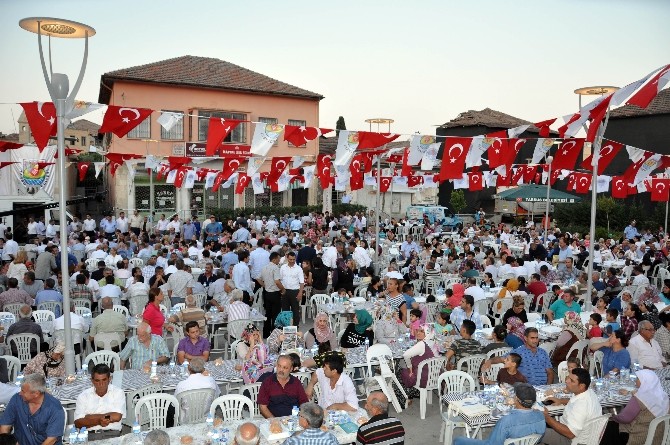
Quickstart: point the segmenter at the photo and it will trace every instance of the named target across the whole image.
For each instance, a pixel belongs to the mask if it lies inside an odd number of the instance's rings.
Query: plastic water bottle
[[[206,422],[206,434],[210,442],[213,434],[213,424],[214,422],[211,413],[207,415]]]
[[[293,432],[297,430],[298,423],[299,407],[294,405],[292,408],[292,412],[291,417],[289,423],[289,432]]]
[[[133,440],[134,444],[142,444],[143,442],[141,435],[141,429],[138,421],[136,419],[132,427]]]
[[[229,430],[226,428],[224,428],[220,430],[220,445],[227,445],[228,441],[228,436]]]
[[[212,445],[219,445],[220,441],[220,436],[218,430],[214,430],[213,432],[211,441]]]
[[[188,376],[188,366],[189,364],[187,360],[184,360],[183,364],[182,365],[182,375],[184,376]]]
[[[70,430],[69,435],[69,443],[72,445],[73,445],[76,443],[77,439],[77,430],[75,426],[73,425]]]
[[[172,357],[169,363],[169,368],[170,374],[172,377],[176,376],[176,366],[175,362],[173,358]]]
[[[156,376],[157,372],[157,361],[153,360],[151,364],[151,373],[150,371],[151,376]]]
[[[88,432],[86,428],[87,427],[82,427],[78,434],[77,441],[79,444],[86,445],[88,444]]]
[[[88,364],[82,364],[81,369],[82,378],[86,378],[88,374]]]
[[[366,353],[369,347],[369,338],[365,338],[365,349]]]
[[[20,387],[22,386],[22,384],[24,377],[23,373],[19,372],[16,378],[16,385]]]

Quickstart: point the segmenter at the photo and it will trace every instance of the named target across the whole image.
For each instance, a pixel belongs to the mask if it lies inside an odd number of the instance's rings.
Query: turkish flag
[[[138,154],[120,153],[109,153],[104,156],[110,161],[110,173],[114,176],[118,168],[121,164],[127,160],[140,158],[144,156]]]
[[[268,177],[268,185],[276,184],[279,178],[286,168],[291,160],[291,157],[273,157],[271,163],[271,168],[270,173]]]
[[[667,202],[670,198],[670,179],[659,179],[653,178],[651,186],[651,201],[660,202]]]
[[[397,139],[401,135],[397,134],[387,133],[382,133],[359,131],[358,134],[358,143],[357,150],[376,148],[384,145]]]
[[[502,160],[508,172],[510,170],[516,159],[516,158],[527,139],[512,138],[507,140],[507,147],[506,152],[504,151],[504,155]]]
[[[78,170],[79,174],[79,182],[83,182],[85,178],[89,168],[91,164],[91,162],[79,162],[77,165]]]
[[[623,144],[616,142],[603,139],[603,142],[599,152],[600,154],[598,162],[598,175],[602,175],[604,171],[623,147]],[[591,155],[581,163],[581,167],[587,170],[593,170],[593,155]]]
[[[365,167],[364,154],[360,153],[355,155],[354,156],[349,165],[349,170],[352,175],[362,175],[362,171]]]
[[[496,180],[496,187],[509,187],[511,184],[511,172],[507,172],[507,174],[506,175],[498,174]]]
[[[363,173],[361,172],[356,173],[358,174],[352,174],[350,177],[350,187],[352,191],[358,190],[363,188],[364,182]]]
[[[632,163],[626,170],[623,175],[627,183],[633,183],[637,176],[638,172],[645,163],[656,154],[655,153],[643,150],[643,153],[639,157],[637,161]]]
[[[235,189],[235,194],[242,194],[247,186],[250,180],[249,176],[243,173],[239,173],[238,178]]]
[[[578,138],[580,139],[572,139],[564,140],[555,154],[552,164],[552,168],[557,170],[564,169],[573,170],[578,157],[584,145],[584,139]]]
[[[103,123],[99,130],[100,133],[112,132],[119,138],[123,137],[129,132],[145,120],[154,110],[143,108],[132,108],[109,105],[103,119]]]
[[[469,180],[469,191],[481,191],[483,188],[483,174],[478,171],[468,172]]]
[[[535,182],[534,181],[538,166],[536,165],[526,165],[524,166],[523,179],[525,183]]]
[[[82,150],[80,150],[73,148],[68,147],[64,149],[66,157],[67,156],[76,155],[80,154]],[[58,151],[54,154],[54,158],[57,159],[58,159]]]
[[[205,168],[200,168],[196,170],[197,180],[198,181],[203,181],[205,180],[208,173],[211,172],[212,172],[212,170]]]
[[[443,151],[443,156],[440,173],[440,180],[442,181],[452,179],[461,179],[462,177],[466,158],[472,138],[467,138],[458,137],[454,138],[448,138],[446,139]]]
[[[176,168],[185,164],[188,164],[192,162],[192,158],[191,157],[181,156],[170,156],[165,159],[169,162],[172,168]]]
[[[571,124],[581,119],[581,112],[580,114],[579,112],[574,114],[569,118],[565,124],[558,129],[560,138],[564,138],[566,133],[570,127]]]
[[[553,186],[557,180],[558,180],[562,173],[562,171],[560,170],[552,170],[550,180],[550,185]]]
[[[558,119],[556,118],[552,118],[554,119],[550,119],[540,122],[532,124],[539,129],[539,133],[540,137],[545,138],[549,136],[550,132],[550,125],[551,125]]]
[[[388,163],[392,163],[396,164],[402,162],[402,156],[398,154],[388,155],[387,161]]]
[[[622,199],[626,198],[628,195],[628,186],[626,181],[623,176],[613,176],[612,179],[612,188],[611,193],[613,198]]]
[[[51,136],[56,136],[57,132],[57,122],[55,105],[51,102],[31,102],[27,103],[19,103],[23,108],[35,142],[40,152],[47,146]]]
[[[592,174],[584,173],[576,173],[572,173],[575,180],[575,191],[580,194],[588,193],[589,189],[592,179]]]
[[[409,147],[408,147],[404,149],[403,154],[402,163],[401,176],[409,177],[412,173],[412,168],[409,164],[408,160],[409,154]]]
[[[408,187],[415,187],[423,184],[424,182],[424,177],[421,175],[411,175],[407,177],[408,179]]]
[[[589,127],[587,132],[586,141],[590,142],[594,141],[598,130],[606,114],[609,107],[610,102],[612,98],[612,93],[607,97],[599,103],[589,112],[589,116],[591,120]]]
[[[188,168],[186,167],[179,167],[178,169],[177,167],[177,172],[174,183],[174,187],[181,188],[185,179]]]
[[[568,180],[567,190],[570,191],[574,191],[576,187],[576,179],[577,179],[574,172],[569,175]]]
[[[214,182],[212,186],[212,192],[217,192],[220,187],[222,183],[226,181],[224,177],[223,172],[219,172],[215,178]]]
[[[209,124],[206,148],[206,156],[214,156],[216,153],[219,146],[233,129],[237,127],[241,121],[230,119],[227,120],[222,118],[210,117],[209,120]]]
[[[387,192],[389,190],[391,182],[392,182],[392,177],[384,176],[383,175],[380,179],[380,192],[383,193]]]
[[[11,149],[15,149],[19,148],[23,146],[23,144],[15,143],[13,142],[0,140],[0,153],[4,152]]]
[[[490,140],[490,145],[488,149],[488,159],[490,168],[493,169],[506,164],[508,145],[507,131],[500,131],[498,132],[492,133],[485,136],[485,140]]]
[[[312,127],[285,125],[284,130],[284,140],[289,142],[296,147],[302,146],[309,142],[333,131],[332,129]]]
[[[331,181],[331,171],[332,155],[326,154],[319,154],[317,157],[317,175],[320,180],[322,189],[326,189],[330,185]]]
[[[511,185],[515,185],[522,184],[523,182],[524,175],[525,171],[525,166],[520,166],[513,169],[511,180]]]
[[[170,169],[170,165],[165,163],[162,163],[159,168],[157,172],[157,180],[160,180],[169,173]]]
[[[647,108],[651,101],[656,97],[659,92],[670,80],[670,65],[666,65],[652,78],[633,95],[628,100],[626,104],[635,105],[641,108]]]
[[[222,172],[224,181],[228,179],[235,171],[237,171],[243,159],[237,158],[224,158]]]

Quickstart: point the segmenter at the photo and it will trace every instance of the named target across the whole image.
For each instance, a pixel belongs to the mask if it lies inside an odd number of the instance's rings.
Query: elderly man
[[[32,298],[36,298],[38,292],[44,289],[44,283],[40,280],[36,280],[35,274],[33,271],[29,271],[24,274],[22,283],[20,283],[19,288],[29,294]]]
[[[588,436],[594,432],[585,429],[587,422],[598,416],[602,415],[602,409],[598,397],[593,390],[589,388],[591,382],[591,378],[588,371],[577,367],[566,378],[566,389],[575,395],[567,399],[551,397],[547,399],[557,404],[566,405],[561,417],[554,419],[545,407],[544,414],[547,428],[542,442],[548,445],[568,445],[573,443],[586,443],[590,440]]]
[[[655,329],[652,323],[647,320],[639,321],[638,328],[639,335],[632,337],[630,341],[627,349],[630,355],[631,362],[637,363],[644,368],[654,370],[662,368],[668,364],[664,357],[659,343],[654,337],[655,333]]]
[[[179,259],[175,262],[176,272],[172,273],[168,279],[167,284],[168,295],[173,305],[184,302],[186,296],[192,294],[193,292],[194,279],[191,273],[184,270],[185,266],[184,261]]]
[[[185,302],[185,307],[168,318],[171,323],[183,323],[196,322],[199,327],[201,336],[206,334],[206,326],[205,311],[196,305],[196,299],[194,295],[187,295]]]
[[[518,371],[527,379],[529,383],[535,386],[540,385],[545,385],[554,381],[554,371],[551,362],[547,353],[544,349],[539,348],[539,333],[537,328],[526,328],[524,336],[524,344],[510,351],[521,356],[521,363],[518,367]],[[499,364],[504,362],[505,357],[493,357],[484,362],[482,366],[483,371],[490,369],[491,364]]]
[[[208,339],[200,335],[200,329],[196,321],[189,321],[184,328],[185,337],[180,340],[177,347],[177,361],[180,365],[186,360],[191,360],[195,358],[199,358],[206,362],[209,358],[210,352],[210,344]]]
[[[324,410],[318,405],[312,402],[307,402],[300,407],[299,420],[299,425],[304,431],[296,433],[285,441],[283,445],[312,445],[316,444],[323,445],[338,445],[338,440],[331,432],[320,430],[324,420]]]
[[[87,331],[89,327],[88,322],[81,316],[75,312],[75,305],[73,301],[70,301],[70,325],[72,329],[76,329],[83,333]],[[65,319],[64,315],[61,315],[53,321],[53,330],[56,331],[63,330],[65,325]],[[75,354],[80,354],[82,345],[77,338],[74,346],[74,350]]]
[[[18,288],[18,279],[13,277],[8,279],[8,289],[0,294],[0,311],[4,311],[4,306],[8,304],[21,303],[29,305],[33,305],[34,301],[32,297],[26,292]]]
[[[359,427],[356,440],[356,445],[383,444],[404,444],[405,436],[405,431],[403,425],[397,418],[389,417],[388,412],[389,403],[387,396],[378,390],[369,394],[365,404],[365,410],[370,417],[368,421]]]
[[[228,322],[243,319],[250,319],[250,313],[251,311],[250,306],[243,302],[243,292],[239,289],[235,289],[230,293],[231,299],[231,303],[227,306]]]
[[[298,407],[309,400],[302,385],[299,379],[291,374],[293,367],[292,361],[290,357],[286,355],[282,355],[277,359],[276,366],[276,373],[263,380],[257,398],[260,412],[264,418],[269,418],[287,416],[291,415],[293,405]]]
[[[571,288],[563,291],[561,298],[552,304],[547,311],[547,318],[550,322],[556,319],[562,319],[566,312],[572,311],[579,314],[581,311],[581,306],[575,300],[576,296],[574,290]]]
[[[61,404],[56,398],[46,392],[46,384],[43,374],[30,374],[24,378],[20,392],[12,397],[4,413],[0,419],[0,434],[7,434],[14,430],[14,434],[21,445],[62,445],[62,437],[65,424],[65,418]]]
[[[95,335],[102,333],[117,333],[121,341],[125,340],[127,329],[127,323],[126,318],[123,314],[113,310],[113,300],[109,297],[103,297],[100,303],[103,312],[92,320],[92,324],[89,333],[89,341],[94,342]],[[116,350],[120,349],[117,345]]]
[[[253,423],[249,422],[245,422],[239,426],[235,434],[234,441],[234,445],[258,445],[260,442],[260,431],[257,426]]]
[[[214,391],[212,397],[204,402],[208,407],[211,403],[211,402],[221,394],[219,387],[214,378],[208,374],[204,374],[205,370],[205,360],[201,357],[193,357],[190,360],[188,365],[189,375],[186,379],[179,382],[175,390],[174,395],[177,396],[181,393],[186,391],[198,389],[211,389]],[[180,416],[180,420],[182,422],[190,407],[182,403]]]
[[[305,394],[311,398],[314,391],[314,386],[318,384],[321,389],[318,403],[323,409],[332,410],[357,411],[358,407],[358,400],[355,387],[350,377],[342,374],[344,369],[344,364],[342,358],[338,355],[328,355],[325,359],[321,368],[319,368],[313,373]]]
[[[208,296],[210,297],[209,304],[216,307],[221,312],[225,311],[230,302],[231,297],[231,293],[236,287],[234,281],[231,279],[225,279],[222,270],[218,270],[218,275],[219,279],[212,284],[208,290]]]
[[[126,365],[126,361],[130,360],[130,365],[131,369],[141,370],[151,366],[152,361],[156,361],[160,364],[168,363],[170,354],[164,339],[151,333],[151,328],[147,323],[143,322],[137,326],[137,335],[131,337],[124,348],[119,355],[121,359],[121,369],[125,369]]]
[[[19,310],[18,317],[18,321],[10,326],[7,331],[7,338],[15,334],[33,334],[38,335],[41,345],[40,350],[46,350],[43,346],[47,346],[44,341],[43,334],[41,326],[32,320],[32,311],[31,307],[27,305],[23,305]],[[37,354],[37,345],[31,342],[30,348],[32,358]],[[18,356],[18,352],[14,344],[12,344],[12,355]]]
[[[143,442],[143,445],[170,445],[170,439],[169,435],[164,430],[154,429],[148,433],[146,437]]]
[[[99,440],[121,436],[121,419],[126,416],[126,398],[123,390],[111,384],[111,369],[107,364],[99,363],[91,371],[91,377],[92,387],[85,390],[78,396],[74,416],[74,424],[76,428],[86,427],[89,432],[89,441]]]

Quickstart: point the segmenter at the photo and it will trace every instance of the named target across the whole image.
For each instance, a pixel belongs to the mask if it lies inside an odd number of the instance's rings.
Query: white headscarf
[[[655,372],[650,370],[641,370],[636,372],[638,378],[640,382],[640,386],[634,396],[643,403],[650,412],[656,417],[667,415],[670,409],[670,399],[663,389],[659,379]]]

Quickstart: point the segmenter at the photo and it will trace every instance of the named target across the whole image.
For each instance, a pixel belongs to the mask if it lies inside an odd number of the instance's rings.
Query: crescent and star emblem
[[[450,157],[450,161],[451,163],[455,163],[458,157],[460,157],[463,153],[463,149],[464,151],[463,145],[459,143],[458,143],[451,146],[448,152],[448,154]],[[459,152],[459,154],[455,157],[453,157],[452,152],[455,148],[458,148]]]
[[[139,119],[140,115],[139,111],[137,109],[131,108],[120,108],[118,112],[121,117],[122,115],[122,121],[125,123],[129,123],[130,119],[127,117],[123,116],[123,111],[129,111],[135,114],[135,118],[132,120],[136,120]]]

